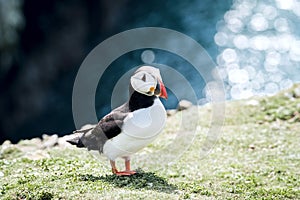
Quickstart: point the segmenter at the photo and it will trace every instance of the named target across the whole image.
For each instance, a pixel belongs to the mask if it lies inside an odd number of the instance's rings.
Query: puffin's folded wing
[[[87,132],[82,135],[81,140],[84,146],[90,150],[98,150],[101,152],[103,151],[103,147],[106,141],[120,134],[122,130],[121,130],[123,123],[124,120],[127,115],[127,113],[123,113],[118,111],[111,113],[107,115],[102,119],[99,122],[95,128]]]
[[[81,136],[80,140],[84,146],[85,147],[89,150],[97,150],[101,152],[102,152],[103,146],[108,139],[99,125],[99,123],[95,128],[85,133]]]

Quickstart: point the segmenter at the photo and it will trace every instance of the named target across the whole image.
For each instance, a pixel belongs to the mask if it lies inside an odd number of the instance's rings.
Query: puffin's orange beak
[[[160,85],[160,93],[159,97],[161,97],[167,99],[168,97],[165,86],[164,85],[162,81],[158,80]]]

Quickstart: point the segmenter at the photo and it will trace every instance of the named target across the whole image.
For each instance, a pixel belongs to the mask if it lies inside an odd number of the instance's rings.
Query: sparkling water
[[[227,86],[227,90],[228,98],[235,99],[242,99],[257,95],[274,94],[278,91],[292,86],[293,82],[299,82],[300,78],[300,0],[234,0],[231,9],[225,13],[224,19],[217,23],[217,32],[214,38],[215,42],[219,47],[220,54],[217,57],[217,62],[220,74]]]

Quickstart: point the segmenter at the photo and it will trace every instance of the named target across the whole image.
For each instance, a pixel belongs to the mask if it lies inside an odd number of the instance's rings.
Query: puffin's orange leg
[[[116,169],[115,161],[114,160],[110,160],[110,163],[112,168],[112,172],[113,174],[117,174],[118,172],[117,167]]]
[[[124,171],[130,174],[128,175],[132,175],[136,173],[136,171],[131,170],[130,167],[130,159],[126,158],[125,159],[125,165],[126,171]]]
[[[135,171],[131,171],[130,168],[130,160],[126,158],[125,161],[125,166],[126,170],[124,171],[118,171],[115,164],[115,162],[116,161],[110,160],[110,162],[112,169],[112,173],[117,175],[118,176],[128,176],[132,175],[136,173]]]

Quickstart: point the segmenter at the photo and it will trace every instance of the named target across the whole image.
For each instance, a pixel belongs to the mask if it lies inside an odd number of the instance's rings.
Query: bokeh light
[[[285,89],[292,86],[293,82],[300,82],[300,39],[299,35],[300,15],[300,0],[234,0],[231,9],[225,13],[224,19],[219,22],[217,26],[217,32],[214,39],[220,50],[220,55],[216,57],[221,76],[226,84],[228,98],[237,99],[243,99],[255,95],[274,94],[280,90]]]

